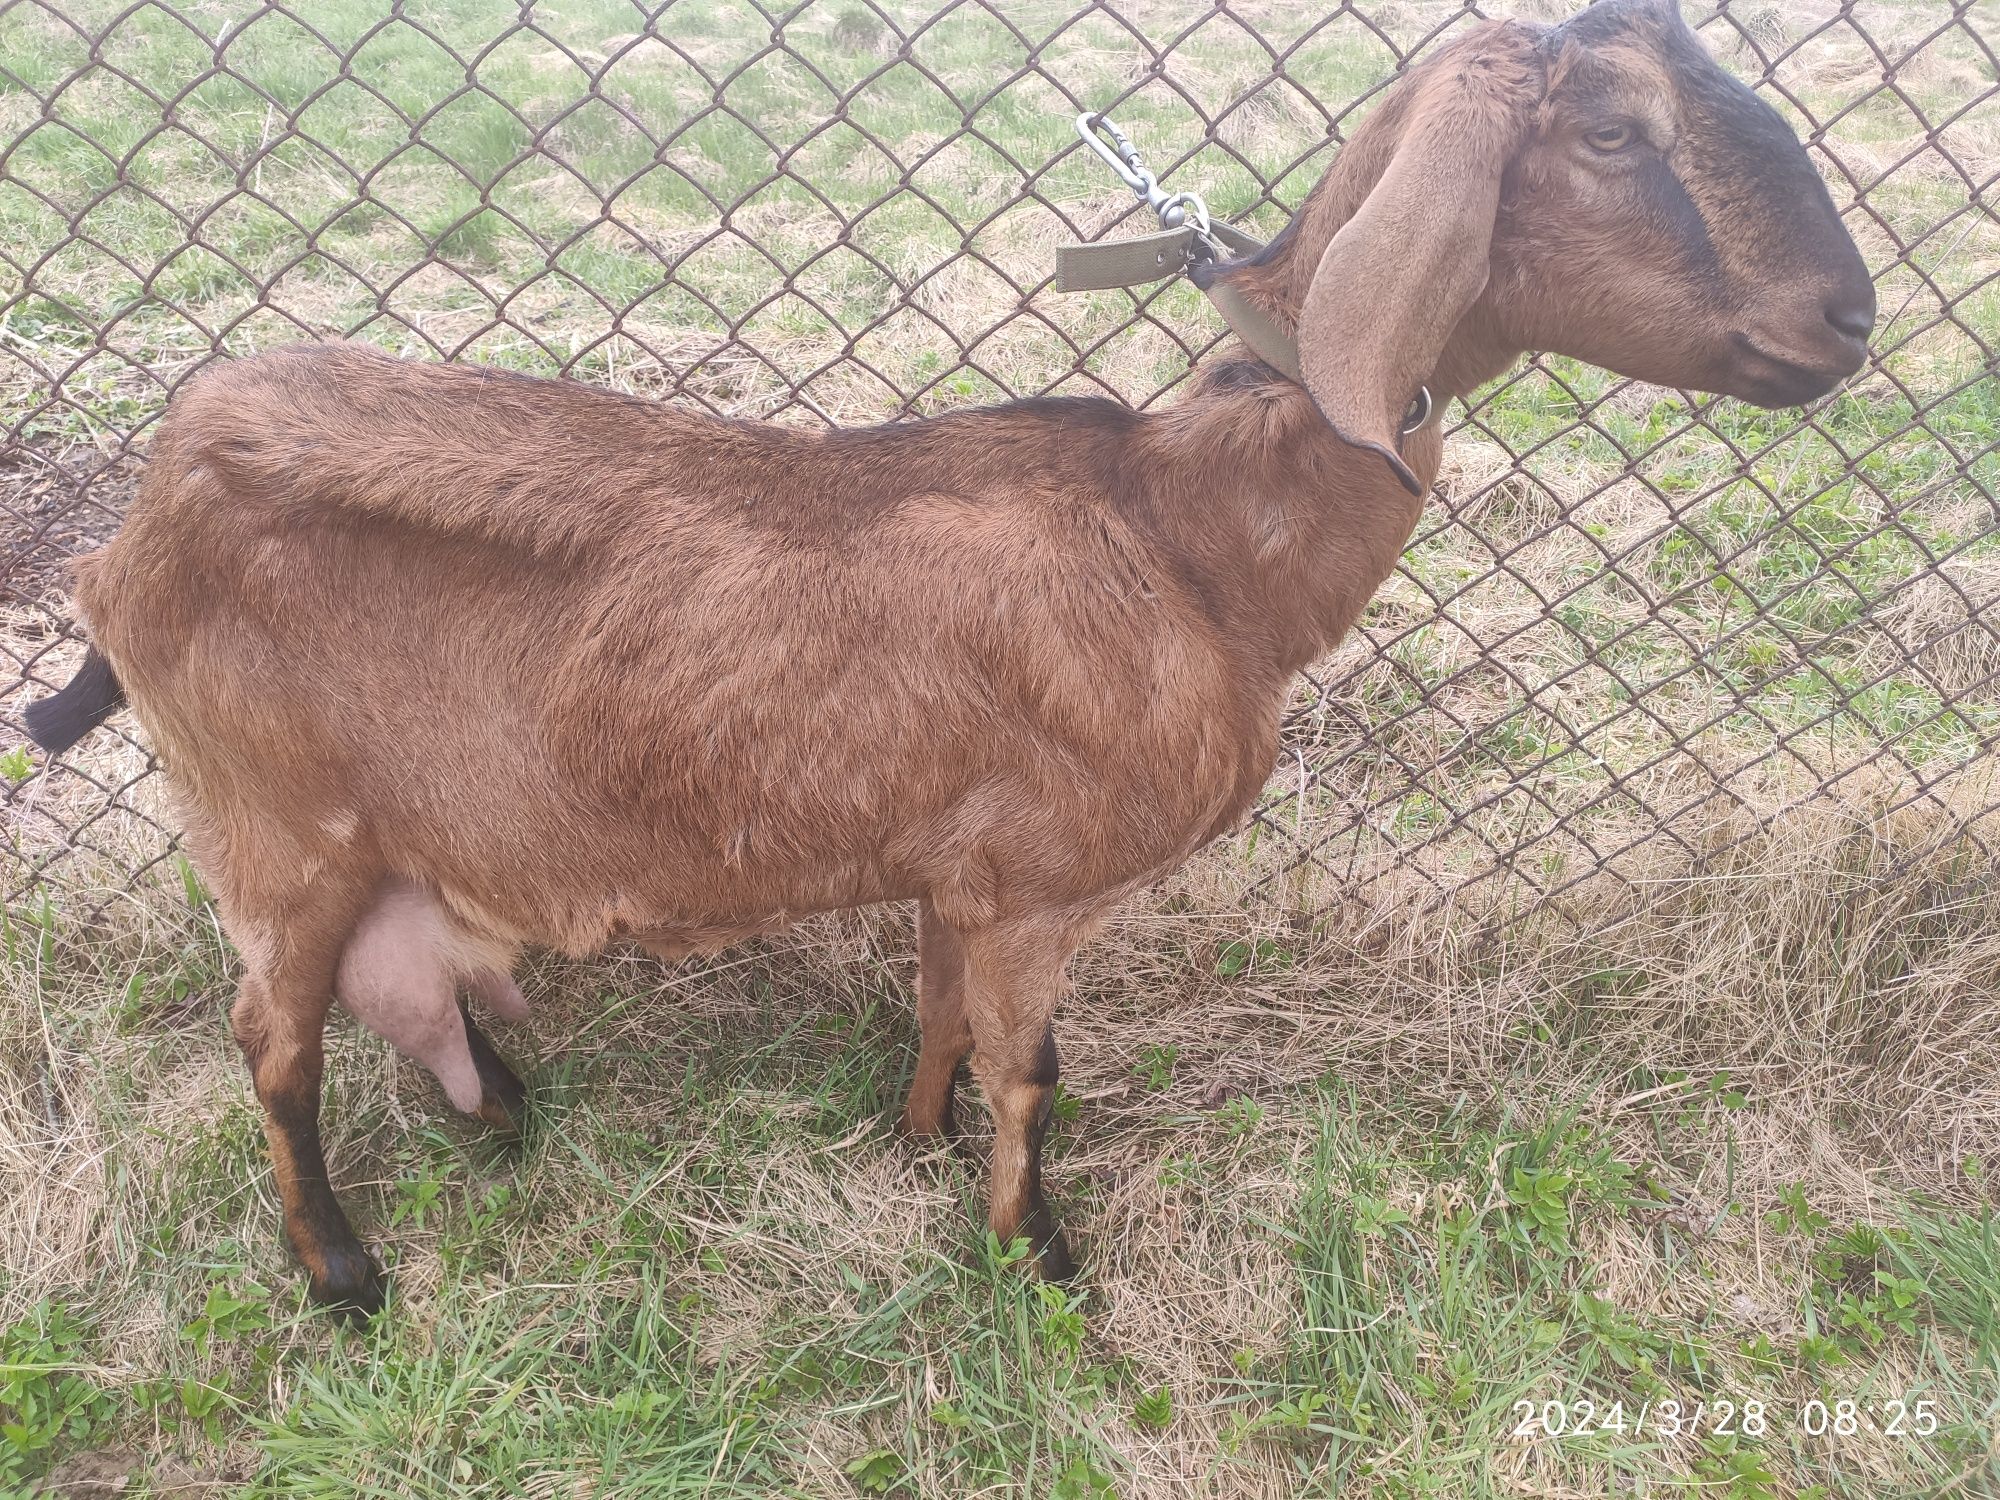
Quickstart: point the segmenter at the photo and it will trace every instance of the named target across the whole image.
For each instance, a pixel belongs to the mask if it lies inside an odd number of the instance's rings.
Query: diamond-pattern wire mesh
[[[1201,189],[1217,212],[1272,232],[1398,68],[1483,12],[1434,0],[1064,3],[690,0],[499,7],[486,0],[132,4],[0,3],[0,494],[10,538],[0,637],[9,658],[1,748],[19,743],[22,704],[65,678],[79,652],[65,608],[65,562],[114,530],[157,418],[176,385],[211,359],[308,336],[359,335],[408,353],[565,374],[732,414],[852,424],[1055,390],[1158,403],[1220,334],[1187,286],[1059,299],[1048,290],[1055,244],[1150,229],[1146,215],[1070,133],[1079,109],[1113,109],[1169,187]],[[1484,912],[1601,919],[1806,804],[1836,806],[1861,826],[1900,815],[1928,848],[1959,838],[1984,859],[2000,716],[2000,553],[1992,547],[2000,322],[2000,96],[1990,3],[1739,3],[1687,10],[1724,63],[1765,91],[1800,128],[1877,276],[1883,310],[1872,368],[1845,393],[1805,413],[1769,414],[1637,386],[1560,360],[1535,361],[1455,413],[1438,497],[1360,632],[1301,683],[1270,792],[1232,849],[1246,897],[1306,907],[1453,902]],[[5,761],[10,899],[47,880],[102,898],[159,879],[173,824],[145,746],[127,721],[46,771]],[[1507,13],[1554,20],[1570,7],[1524,2]]]

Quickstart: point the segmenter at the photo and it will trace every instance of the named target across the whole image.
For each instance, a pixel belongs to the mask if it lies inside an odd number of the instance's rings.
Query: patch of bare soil
[[[35,1494],[38,1500],[103,1500],[133,1492],[144,1477],[144,1492],[160,1500],[194,1500],[221,1492],[226,1484],[224,1476],[214,1471],[190,1467],[168,1458],[149,1463],[138,1450],[116,1447],[76,1452],[55,1465]]]

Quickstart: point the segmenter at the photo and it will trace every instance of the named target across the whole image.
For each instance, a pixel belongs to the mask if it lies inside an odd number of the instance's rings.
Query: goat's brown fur
[[[669,955],[768,930],[803,912],[915,897],[920,904],[922,1050],[902,1124],[914,1136],[951,1133],[953,1077],[966,1055],[994,1112],[991,1227],[1028,1236],[1046,1271],[1071,1266],[1040,1187],[1040,1145],[1058,1069],[1051,1020],[1068,956],[1113,904],[1236,823],[1266,780],[1290,677],[1337,642],[1394,564],[1421,508],[1391,469],[1328,424],[1431,481],[1441,454],[1435,421],[1401,441],[1386,429],[1421,380],[1441,403],[1505,368],[1523,348],[1582,345],[1615,369],[1763,397],[1765,372],[1727,338],[1758,291],[1785,290],[1785,348],[1819,350],[1820,389],[1854,368],[1792,294],[1855,298],[1859,262],[1826,201],[1697,199],[1713,245],[1751,234],[1728,215],[1790,216],[1782,264],[1694,253],[1689,223],[1648,217],[1645,182],[1594,183],[1559,80],[1590,73],[1594,111],[1622,79],[1681,128],[1664,172],[1691,181],[1730,148],[1677,103],[1725,85],[1661,4],[1627,1],[1555,30],[1481,25],[1393,90],[1270,252],[1222,270],[1306,340],[1307,390],[1235,355],[1208,366],[1176,407],[1143,417],[1104,400],[1040,400],[869,430],[818,432],[727,421],[566,383],[395,360],[356,344],[283,351],[216,367],[176,396],[124,532],[79,568],[81,609],[178,783],[191,850],[214,887],[247,971],[234,1022],[267,1115],[288,1232],[322,1298],[365,1309],[380,1297],[375,1274],[329,1191],[317,1133],[322,1025],[334,991],[376,1025],[398,992],[425,1010],[422,1047],[458,1048],[447,976],[480,976],[489,993],[523,943],[583,954],[625,937]],[[498,1121],[518,1119],[519,1088],[469,1022],[453,1097]],[[1640,272],[1623,251],[1554,267],[1541,257],[1656,231],[1657,257]],[[434,922],[462,961],[372,961]],[[1818,181],[1788,136],[1785,182]],[[1447,280],[1443,313],[1413,306]],[[1570,339],[1564,308],[1591,325]]]

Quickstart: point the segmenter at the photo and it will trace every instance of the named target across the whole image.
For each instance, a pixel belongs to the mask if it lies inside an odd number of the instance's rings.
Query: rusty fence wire
[[[49,768],[22,747],[21,707],[65,678],[80,652],[66,608],[66,563],[116,529],[154,425],[176,385],[212,359],[311,336],[356,335],[406,353],[562,374],[730,414],[854,424],[1051,391],[1167,401],[1220,326],[1186,285],[1058,299],[1049,287],[1055,245],[1150,229],[1145,214],[1073,137],[1076,112],[1112,108],[1169,187],[1198,189],[1226,216],[1272,233],[1397,70],[1486,9],[1442,0],[1099,0],[563,1],[417,0],[0,0],[0,512],[7,530],[0,743],[10,901],[47,884],[105,899],[177,879],[160,775],[129,720]],[[1301,682],[1267,798],[1221,860],[1245,897],[1310,910],[1422,898],[1491,913],[1556,912],[1578,922],[1716,859],[1787,811],[1832,805],[1861,829],[1897,818],[1984,861],[2000,796],[1989,755],[2000,728],[2000,552],[1994,545],[2000,306],[2000,73],[1991,0],[1724,0],[1686,10],[1714,51],[1798,126],[1877,277],[1883,315],[1869,372],[1807,412],[1760,413],[1541,359],[1454,410],[1439,494],[1360,632]],[[1503,12],[1554,20],[1572,7],[1527,0]]]

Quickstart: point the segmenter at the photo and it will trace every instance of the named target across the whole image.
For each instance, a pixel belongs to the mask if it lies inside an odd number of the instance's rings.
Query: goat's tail
[[[52,695],[28,705],[23,715],[29,737],[51,755],[61,754],[90,733],[126,701],[124,690],[106,658],[93,646],[88,649],[82,665],[67,685]]]

